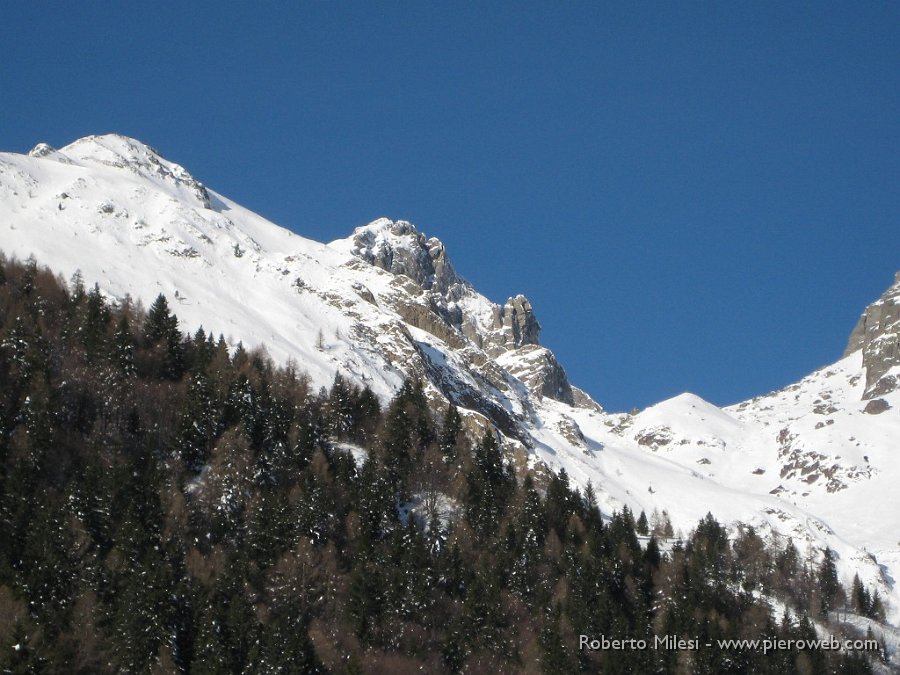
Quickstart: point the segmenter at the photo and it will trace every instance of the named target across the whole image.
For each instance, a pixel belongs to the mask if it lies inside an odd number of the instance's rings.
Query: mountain
[[[539,342],[540,326],[530,301],[519,294],[498,305],[480,294],[456,272],[442,243],[403,221],[377,220],[330,244],[316,243],[271,223],[203,185],[182,168],[136,140],[110,135],[86,137],[58,150],[41,143],[27,155],[0,153],[0,248],[6,256],[31,257],[68,279],[77,273],[113,300],[133,299],[149,306],[160,292],[166,295],[183,328],[225,335],[230,345],[264,345],[275,362],[295,361],[316,386],[329,387],[337,373],[388,400],[408,377],[420,377],[434,406],[456,403],[473,433],[490,425],[504,434],[504,449],[516,466],[567,472],[574,485],[594,485],[602,511],[609,513],[627,504],[636,512],[667,512],[676,530],[686,531],[709,511],[725,523],[750,523],[762,534],[781,543],[789,539],[818,561],[825,546],[835,551],[842,580],[848,585],[855,572],[887,600],[889,621],[900,619],[900,541],[899,464],[895,457],[900,430],[898,378],[900,371],[900,281],[864,312],[843,358],[785,389],[723,409],[686,393],[635,414],[611,413],[570,383],[560,362]]]
[[[880,396],[897,390],[900,385],[898,374],[900,367],[900,272],[898,272],[893,285],[876,301],[868,306],[860,318],[851,335],[845,353],[845,357],[861,350],[866,373],[866,386],[862,398],[876,400]],[[873,408],[877,407],[884,408],[884,404],[874,404]]]

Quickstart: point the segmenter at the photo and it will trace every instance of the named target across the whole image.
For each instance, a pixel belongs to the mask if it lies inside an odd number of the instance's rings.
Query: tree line
[[[601,514],[592,486],[578,491],[563,472],[546,476],[512,469],[495,432],[471,439],[455,406],[431,402],[421,381],[408,380],[385,407],[371,391],[337,375],[329,389],[313,390],[299,363],[276,368],[263,350],[229,349],[221,335],[183,333],[164,295],[146,311],[128,300],[113,304],[77,276],[68,285],[35,263],[0,260],[0,671],[16,673],[540,672],[699,673],[872,672],[864,656],[820,651],[762,653],[710,650],[580,651],[579,635],[642,639],[668,635],[701,640],[756,638],[815,639],[814,623],[843,601],[876,618],[884,612],[879,598],[856,580],[849,594],[839,585],[830,551],[820,563],[802,559],[791,543],[773,548],[747,527],[731,538],[711,514],[665,554],[645,514]],[[789,610],[774,613],[765,597],[777,597]]]

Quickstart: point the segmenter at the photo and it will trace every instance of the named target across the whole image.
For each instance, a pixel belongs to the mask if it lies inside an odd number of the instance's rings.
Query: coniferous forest
[[[876,655],[814,650],[643,649],[581,650],[580,636],[653,641],[654,636],[676,636],[701,643],[730,638],[814,639],[829,610],[845,605],[876,618],[883,612],[880,599],[860,584],[842,589],[831,556],[807,561],[789,541],[769,545],[749,527],[731,534],[711,515],[677,537],[663,514],[600,513],[593,490],[577,491],[565,475],[532,474],[505,462],[501,439],[489,431],[472,439],[457,409],[430,405],[421,382],[409,381],[386,406],[370,391],[336,377],[330,389],[313,391],[300,363],[277,368],[262,351],[230,350],[221,336],[181,333],[177,317],[162,295],[146,310],[129,302],[113,305],[77,277],[65,283],[33,262],[0,261],[0,673],[403,673],[408,672],[533,673],[867,673]]]

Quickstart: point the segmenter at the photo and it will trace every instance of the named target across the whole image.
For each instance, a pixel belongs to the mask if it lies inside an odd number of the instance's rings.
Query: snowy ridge
[[[554,355],[538,343],[540,328],[528,299],[515,295],[502,305],[491,302],[457,275],[440,240],[427,237],[407,222],[381,219],[357,229],[349,237],[326,245],[311,241],[273,224],[202,185],[185,170],[136,140],[111,135],[87,137],[58,150],[40,144],[28,155],[0,153],[0,248],[8,256],[35,258],[68,279],[79,269],[88,284],[96,283],[112,298],[132,297],[148,306],[159,293],[165,293],[185,330],[203,329],[249,347],[264,344],[275,362],[295,361],[316,386],[329,386],[337,372],[372,389],[383,401],[391,397],[406,376],[422,376],[435,403],[451,400],[462,409],[471,428],[490,422],[507,437],[506,450],[519,463],[565,470],[577,485],[593,484],[605,512],[627,504],[637,512],[667,511],[676,529],[685,532],[709,511],[724,523],[745,522],[779,542],[791,538],[803,552],[817,556],[825,545],[835,550],[845,583],[856,573],[886,599],[891,622],[900,620],[900,491],[900,462],[895,461],[900,435],[900,390],[884,391],[877,406],[865,398],[866,372],[862,347],[786,389],[723,410],[687,393],[632,415],[608,413],[569,383]],[[889,361],[886,376],[900,376],[900,368]],[[880,332],[877,344],[890,343],[892,333]]]

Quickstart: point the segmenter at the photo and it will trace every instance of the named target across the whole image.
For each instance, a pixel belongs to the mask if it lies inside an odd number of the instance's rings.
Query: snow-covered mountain
[[[676,529],[687,530],[710,510],[723,523],[743,522],[782,542],[788,538],[813,556],[826,545],[837,551],[839,568],[847,583],[856,572],[886,598],[892,623],[900,618],[900,465],[900,389],[900,276],[886,294],[866,310],[842,359],[783,390],[723,409],[687,393],[632,415],[608,412],[571,384],[552,352],[539,344],[540,327],[528,299],[516,295],[500,306],[483,297],[456,273],[440,240],[427,237],[409,223],[380,219],[355,230],[350,237],[326,244],[313,242],[273,224],[202,185],[185,170],[136,140],[109,134],[84,138],[58,150],[40,144],[28,156],[0,152],[0,249],[8,256],[35,258],[68,279],[77,271],[115,300],[129,295],[148,306],[159,293],[166,294],[184,329],[224,334],[231,344],[264,345],[276,362],[296,361],[315,386],[329,386],[337,372],[389,399],[408,375],[422,377],[435,404],[453,400],[473,428],[489,423],[504,433],[508,453],[517,464],[565,470],[577,485],[593,484],[605,512],[627,504],[636,511],[667,511]]]

